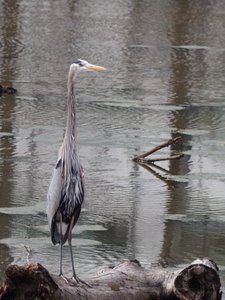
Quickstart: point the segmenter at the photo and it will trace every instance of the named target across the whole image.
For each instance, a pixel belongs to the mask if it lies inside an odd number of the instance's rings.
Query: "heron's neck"
[[[68,85],[67,104],[67,123],[65,135],[65,138],[67,142],[72,143],[74,148],[76,147],[76,99],[75,95],[74,86],[75,76],[76,76],[75,72],[70,72],[68,78]]]
[[[76,101],[74,89],[74,83],[77,72],[77,68],[71,67],[69,73],[68,78],[67,89],[68,87],[67,98],[67,123],[66,130],[63,143],[61,148],[60,149],[60,156],[62,157],[63,161],[64,169],[63,167],[64,173],[64,177],[72,176],[72,167],[76,169],[78,168],[77,166],[79,161],[78,158],[77,148],[76,131]]]

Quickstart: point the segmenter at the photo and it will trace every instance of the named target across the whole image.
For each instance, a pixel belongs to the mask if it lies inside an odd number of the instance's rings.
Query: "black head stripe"
[[[77,64],[82,67],[83,66],[84,66],[83,62],[82,61],[78,59],[79,60],[77,60],[72,63]]]

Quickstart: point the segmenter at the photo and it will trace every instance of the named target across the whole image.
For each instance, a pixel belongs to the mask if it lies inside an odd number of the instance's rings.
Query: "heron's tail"
[[[59,222],[54,219],[52,220],[51,229],[51,239],[53,244],[59,244],[60,242],[60,222]],[[67,241],[68,237],[69,224],[67,224],[63,222],[62,225],[62,244],[63,244]]]
[[[76,224],[80,214],[81,209],[81,205],[74,211],[74,215],[73,224],[70,224],[72,222],[72,218],[67,224],[64,220],[62,223],[62,244],[63,244],[67,241],[68,237],[69,229],[71,225],[72,225],[72,229],[73,228],[75,224]],[[60,222],[56,219],[56,215],[55,215],[51,223],[51,238],[52,242],[54,245],[60,243]]]
[[[57,223],[53,218],[51,226],[51,238],[52,242],[54,245],[60,243],[60,233],[58,229],[59,229],[57,225]]]

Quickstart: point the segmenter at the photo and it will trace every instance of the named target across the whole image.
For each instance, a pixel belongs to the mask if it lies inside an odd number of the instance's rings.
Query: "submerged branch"
[[[172,160],[176,160],[181,158],[184,157],[184,154],[177,154],[179,155],[175,155],[164,157],[160,157],[149,159],[145,159],[146,164],[147,163],[150,163],[159,161]]]

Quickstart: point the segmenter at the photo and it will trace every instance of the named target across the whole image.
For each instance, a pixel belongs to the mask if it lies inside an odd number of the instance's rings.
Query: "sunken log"
[[[216,264],[211,259],[205,258],[196,260],[184,269],[173,272],[165,271],[147,270],[141,266],[138,261],[127,261],[115,267],[102,271],[90,279],[87,279],[85,284],[83,281],[77,283],[70,279],[66,280],[61,277],[51,274],[41,265],[37,263],[31,263],[23,266],[11,265],[5,270],[5,278],[0,289],[0,300],[10,299],[19,300],[33,299],[37,300],[42,299],[62,300],[83,299],[97,300],[122,299],[150,299],[183,299],[181,300],[190,299],[198,299],[217,300],[221,299],[221,294],[220,289],[221,285]]]
[[[14,88],[12,87],[3,87],[1,84],[0,86],[0,97],[1,95],[1,94],[5,93],[6,94],[14,94],[18,91]]]

